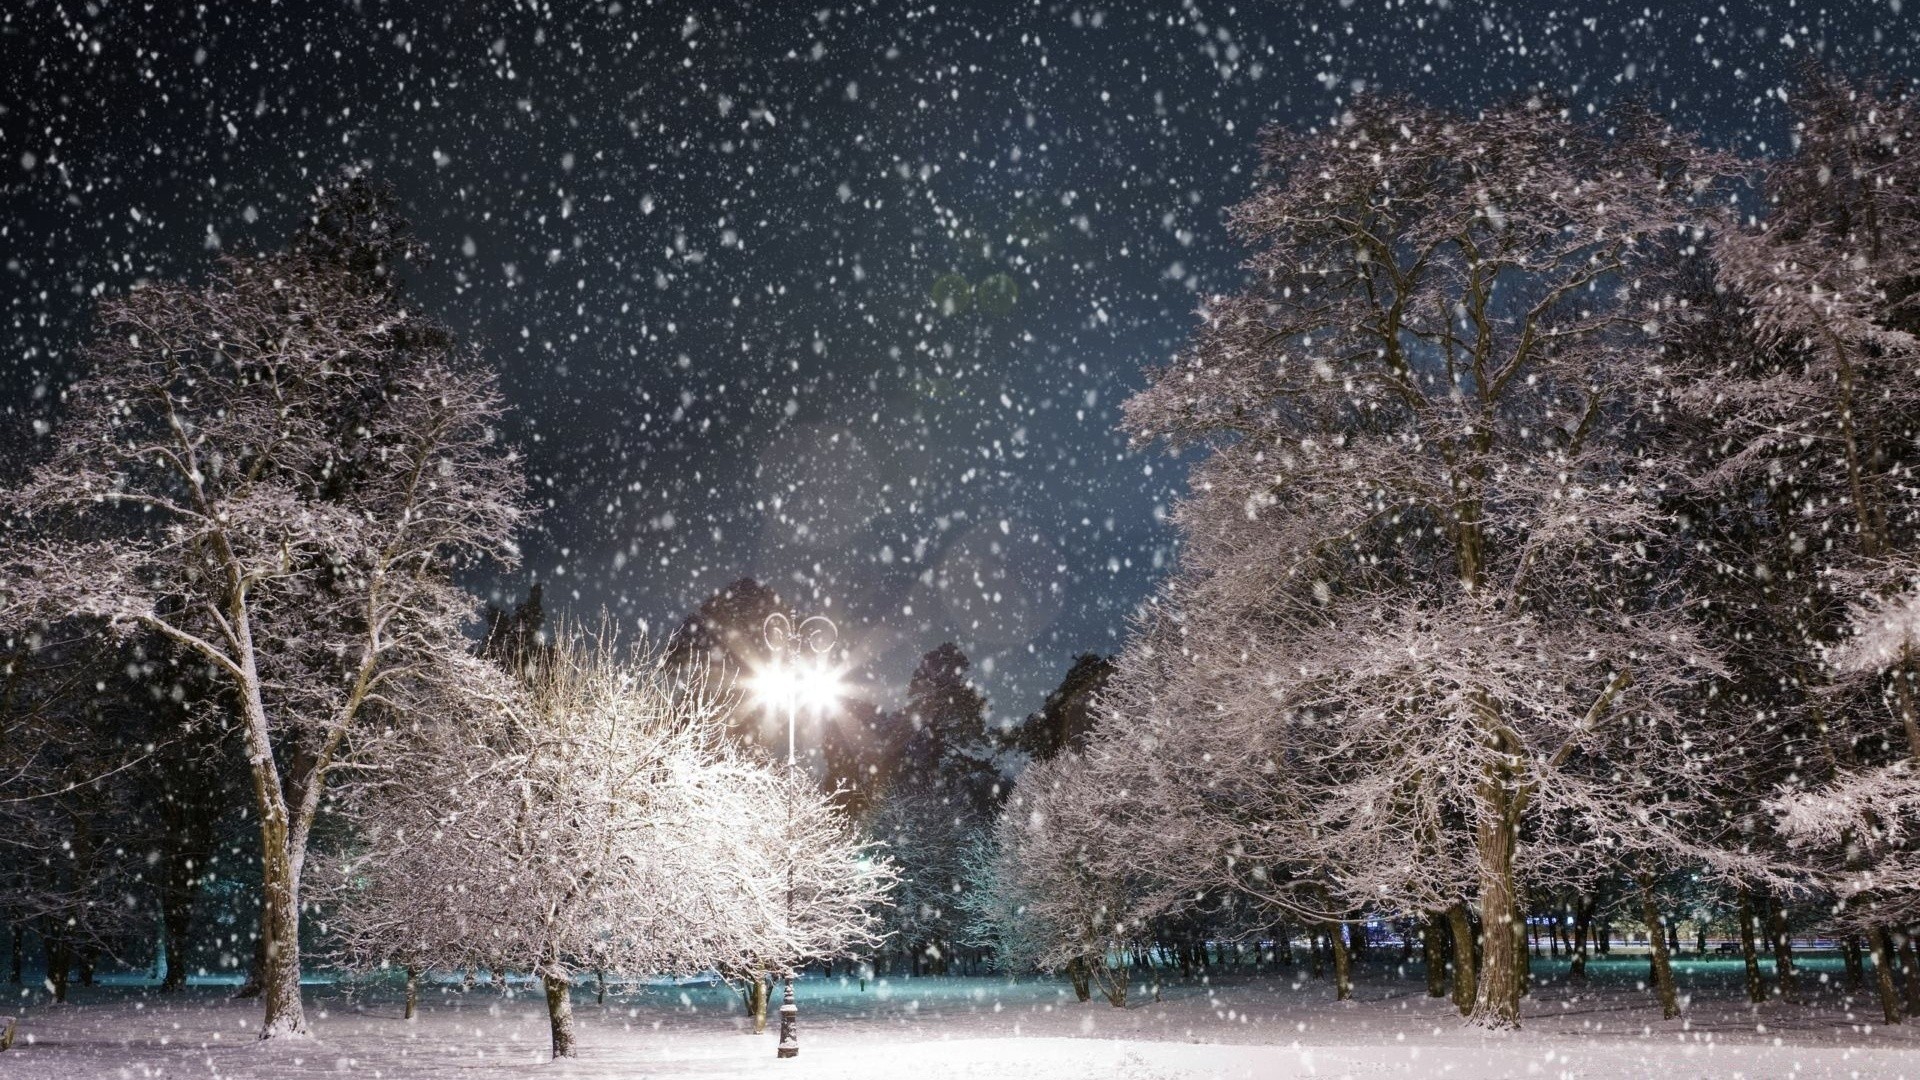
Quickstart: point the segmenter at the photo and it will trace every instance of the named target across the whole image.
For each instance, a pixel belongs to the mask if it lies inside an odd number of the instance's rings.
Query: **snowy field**
[[[1235,975],[1166,986],[1158,1003],[1147,990],[1124,1012],[1097,999],[1078,1004],[1062,982],[994,979],[890,979],[867,985],[815,979],[801,983],[803,1053],[796,1061],[775,1061],[775,1032],[753,1037],[732,994],[712,986],[634,988],[596,1006],[590,993],[577,995],[581,1056],[577,1061],[549,1064],[544,1010],[537,994],[423,989],[421,1017],[405,1022],[397,999],[385,994],[349,998],[329,987],[310,987],[314,1039],[264,1047],[253,1039],[258,1004],[225,1001],[226,988],[204,987],[170,999],[129,987],[79,988],[74,1004],[25,1010],[20,1044],[0,1058],[5,1080],[191,1077],[313,1077],[346,1074],[364,1078],[615,1077],[979,1078],[1053,1080],[1074,1076],[1148,1080],[1196,1077],[1828,1077],[1920,1080],[1920,1029],[1881,1027],[1870,1002],[1841,992],[1837,965],[1816,961],[1806,975],[1815,1005],[1748,1005],[1739,999],[1737,962],[1683,960],[1677,967],[1691,1001],[1687,1018],[1664,1023],[1635,984],[1645,961],[1618,957],[1597,963],[1588,987],[1570,988],[1545,961],[1520,1034],[1493,1037],[1464,1030],[1445,1003],[1424,997],[1419,982],[1368,972],[1353,1004],[1334,1005],[1327,983]]]

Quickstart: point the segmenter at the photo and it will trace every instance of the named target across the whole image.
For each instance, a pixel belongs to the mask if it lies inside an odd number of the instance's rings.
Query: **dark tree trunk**
[[[1345,925],[1336,922],[1327,929],[1332,950],[1337,1002],[1352,999],[1351,964],[1350,950],[1346,941]]]
[[[25,929],[23,924],[14,922],[11,926],[10,982],[15,985],[21,985],[22,979]]]
[[[1864,984],[1864,968],[1860,935],[1852,933],[1843,936],[1840,941],[1847,988],[1851,992],[1859,992]]]
[[[256,934],[254,942],[254,947],[245,979],[233,996],[236,999],[248,999],[257,997],[261,994],[264,984],[266,961],[266,942],[263,934]]]
[[[1531,992],[1531,953],[1528,946],[1527,935],[1528,921],[1523,907],[1516,901],[1512,914],[1515,977],[1517,984],[1517,994],[1523,998]]]
[[[405,1004],[404,1019],[409,1020],[415,1019],[417,1014],[420,969],[410,963],[405,970],[406,979],[405,984]]]
[[[176,796],[161,800],[160,812],[163,823],[159,894],[166,961],[160,990],[169,993],[186,987],[192,944],[192,916],[201,880],[201,870],[214,842],[219,803],[207,790],[219,786],[207,773],[187,766],[178,758],[169,760],[169,779]]]
[[[1882,1007],[1884,1021],[1889,1024],[1898,1024],[1902,1022],[1902,1011],[1900,998],[1894,978],[1895,951],[1885,928],[1877,925],[1869,929],[1868,940],[1874,957],[1876,991]]]
[[[1447,915],[1452,945],[1453,972],[1452,977],[1452,1000],[1463,1016],[1471,1013],[1476,994],[1476,962],[1473,931],[1465,904],[1457,902],[1448,909]]]
[[[54,928],[52,919],[48,919],[42,928],[41,935],[45,955],[46,977],[52,989],[54,1003],[65,1003],[68,999],[71,958],[71,952],[65,931]]]
[[[1742,954],[1745,970],[1745,985],[1750,1002],[1758,1004],[1767,1000],[1767,994],[1760,968],[1756,943],[1757,922],[1749,890],[1742,886],[1738,893],[1738,916]]]
[[[1778,899],[1770,899],[1769,931],[1774,955],[1779,995],[1784,1002],[1800,1003],[1800,998],[1788,923],[1783,905]]]
[[[1093,1001],[1093,976],[1090,964],[1086,957],[1077,956],[1067,962],[1067,980],[1073,984],[1073,996],[1082,1001]]]
[[[170,887],[162,891],[162,921],[165,955],[165,966],[160,991],[169,993],[185,988],[188,975],[188,951],[191,946],[191,926],[192,894],[189,889],[185,893]]]
[[[1669,938],[1657,907],[1651,878],[1643,875],[1638,880],[1640,894],[1642,917],[1647,928],[1652,970],[1652,984],[1661,1007],[1664,1019],[1676,1019],[1680,1013],[1669,951]]]
[[[1573,914],[1573,940],[1570,948],[1571,954],[1569,977],[1574,983],[1584,983],[1587,977],[1586,970],[1590,952],[1592,925],[1592,903],[1585,898],[1576,898]]]
[[[1422,921],[1422,944],[1428,997],[1438,998],[1446,996],[1446,981],[1443,915],[1430,913]]]
[[[1909,1015],[1920,1016],[1920,950],[1917,950],[1913,928],[1909,927],[1902,935],[1901,955],[1905,976],[1905,988],[1906,1010]]]

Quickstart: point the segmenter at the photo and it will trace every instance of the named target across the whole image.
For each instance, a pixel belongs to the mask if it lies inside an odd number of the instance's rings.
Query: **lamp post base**
[[[780,1028],[777,1058],[784,1059],[797,1057],[799,1049],[797,1031],[797,1005],[795,1004],[792,977],[784,979],[783,1002],[779,1010]]]

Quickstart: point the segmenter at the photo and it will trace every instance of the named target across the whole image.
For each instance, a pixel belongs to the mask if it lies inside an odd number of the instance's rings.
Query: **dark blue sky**
[[[1361,88],[1470,108],[1544,85],[1582,109],[1637,94],[1720,146],[1757,156],[1781,148],[1797,64],[1818,57],[1852,73],[1913,77],[1919,0],[1800,3],[1435,2],[1004,4],[305,3],[192,5],[17,1],[0,14],[0,368],[6,453],[20,456],[49,417],[95,298],[144,278],[195,276],[220,247],[280,244],[316,180],[357,161],[396,186],[438,261],[413,275],[414,292],[501,367],[544,514],[509,593],[544,579],[551,605],[669,625],[717,586],[752,573],[807,609],[835,615],[883,701],[897,694],[917,653],[949,638],[966,648],[999,717],[1032,709],[1079,650],[1111,651],[1175,549],[1160,516],[1179,488],[1181,468],[1158,449],[1129,453],[1114,429],[1117,405],[1189,333],[1200,293],[1233,287],[1239,256],[1221,227],[1223,209],[1249,192],[1259,128],[1323,123]]]

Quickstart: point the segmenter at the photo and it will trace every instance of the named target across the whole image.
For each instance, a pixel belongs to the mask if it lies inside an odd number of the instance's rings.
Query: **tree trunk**
[[[246,975],[241,985],[233,995],[233,1000],[251,999],[259,996],[264,985],[265,971],[265,935],[256,929],[254,936],[254,946],[250,957]]]
[[[1798,1004],[1800,1000],[1789,929],[1783,906],[1778,900],[1773,900],[1770,905],[1769,929],[1774,955],[1779,995],[1783,1001]]]
[[[1592,903],[1583,897],[1576,899],[1574,907],[1573,939],[1570,948],[1571,956],[1569,974],[1570,981],[1583,984],[1587,977],[1586,967],[1589,959],[1592,924]]]
[[[1441,914],[1429,913],[1422,922],[1423,959],[1426,971],[1427,996],[1436,998],[1445,997],[1446,991],[1445,953],[1442,939],[1444,928]]]
[[[1674,1019],[1680,1015],[1680,1011],[1671,963],[1668,937],[1657,907],[1651,878],[1642,874],[1638,879],[1643,923],[1647,926],[1652,972],[1651,981],[1662,1010],[1664,1019]]]
[[[756,1035],[762,1034],[766,1031],[768,1023],[768,1006],[770,994],[770,981],[763,975],[754,975],[749,978],[744,994],[747,1011],[752,1023],[752,1033]]]
[[[543,978],[551,1035],[551,1058],[556,1059],[577,1057],[570,993],[570,980],[562,976],[546,973]]]
[[[1860,935],[1852,933],[1843,935],[1840,942],[1847,988],[1851,992],[1859,992],[1864,984],[1864,968]]]
[[[45,956],[47,982],[51,985],[54,1004],[65,1003],[68,999],[68,994],[71,960],[70,950],[65,932],[52,927],[53,918],[49,918],[41,933]]]
[[[25,928],[23,924],[15,922],[11,927],[10,983],[20,986],[22,979]]]
[[[1077,1000],[1084,1003],[1090,1000],[1091,994],[1090,979],[1087,962],[1084,958],[1076,957],[1068,963],[1067,968],[1071,984],[1075,992]]]
[[[1324,965],[1321,930],[1309,924],[1307,929],[1309,941],[1309,976],[1314,979],[1324,978]]]
[[[596,1005],[605,1006],[606,994],[606,980],[604,968],[596,968]]]
[[[1447,912],[1452,944],[1453,973],[1452,978],[1452,1000],[1463,1016],[1471,1013],[1476,994],[1476,965],[1472,926],[1464,902],[1456,902]]]
[[[1756,945],[1756,919],[1753,911],[1751,893],[1743,886],[1738,893],[1738,916],[1747,995],[1753,1004],[1766,1002],[1767,994],[1761,973]]]
[[[410,964],[405,969],[406,978],[405,985],[405,1007],[404,1018],[410,1021],[415,1019],[417,1014],[419,979],[420,970],[415,966]]]
[[[162,936],[165,960],[160,989],[165,994],[183,989],[187,982],[192,945],[192,913],[200,886],[203,861],[214,844],[216,811],[202,798],[164,799],[159,809],[165,826],[162,832],[162,867],[159,893]],[[203,771],[184,767],[178,758],[169,757],[169,782],[177,791],[206,786],[212,781]]]
[[[1346,924],[1334,923],[1328,927],[1328,936],[1331,944],[1336,992],[1336,1001],[1352,1000],[1350,950],[1346,940]]]
[[[1514,931],[1514,951],[1515,977],[1518,995],[1523,997],[1530,993],[1531,961],[1531,952],[1527,938],[1528,921],[1523,908],[1516,899],[1512,912],[1512,924]]]
[[[1104,956],[1098,956],[1091,963],[1093,973],[1110,1005],[1116,1008],[1124,1008],[1126,1004],[1130,975],[1124,960],[1119,966],[1111,966],[1107,964]]]
[[[185,988],[188,972],[188,951],[190,947],[192,891],[171,884],[162,894],[162,919],[165,955],[165,967],[160,990],[165,994]]]
[[[305,1035],[308,1031],[300,991],[299,928],[300,924],[299,879],[304,856],[306,817],[296,829],[289,815],[290,802],[273,748],[270,726],[263,703],[251,629],[251,616],[241,595],[230,598],[229,618],[236,638],[239,665],[236,680],[261,848],[261,935],[263,946],[261,989],[264,1013],[260,1039]],[[318,799],[320,778],[313,775],[297,803],[305,815],[305,804]]]
[[[261,991],[265,1012],[260,1038],[265,1039],[287,1036],[304,1036],[308,1031],[300,990],[299,928],[300,922],[298,883],[283,840],[274,857],[263,859],[263,902],[261,933],[264,946],[264,964]]]
[[[1913,930],[1910,926],[1902,936],[1903,940],[1901,948],[1902,962],[1905,973],[1905,988],[1906,1010],[1909,1015],[1920,1016],[1920,950],[1917,949]]]
[[[1502,776],[1490,775],[1479,783],[1482,818],[1476,829],[1479,869],[1479,894],[1482,917],[1482,958],[1470,1022],[1477,1026],[1498,1029],[1518,1028],[1520,1020],[1518,962],[1515,956],[1520,930],[1513,920],[1517,901],[1513,868],[1515,830],[1510,819],[1511,798]]]
[[[1894,976],[1895,951],[1884,927],[1876,925],[1869,929],[1868,939],[1874,958],[1876,988],[1883,1012],[1883,1018],[1887,1024],[1898,1024],[1902,1022],[1902,1007]]]

